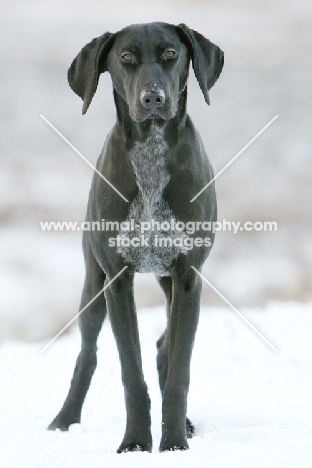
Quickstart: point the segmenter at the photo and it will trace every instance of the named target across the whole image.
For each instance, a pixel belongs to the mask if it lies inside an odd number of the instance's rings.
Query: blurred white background
[[[131,23],[162,21],[177,24],[183,22],[221,47],[225,53],[225,70],[210,93],[211,107],[206,106],[192,71],[190,75],[188,110],[204,140],[207,153],[217,173],[267,123],[278,113],[279,118],[216,182],[219,218],[237,221],[278,221],[278,232],[219,233],[210,256],[204,267],[204,274],[236,307],[261,306],[272,301],[307,302],[312,299],[312,236],[311,211],[312,177],[311,164],[312,122],[311,115],[312,93],[312,3],[307,0],[245,0],[191,1],[160,0],[153,2],[47,0],[43,1],[2,0],[0,6],[1,116],[0,231],[0,321],[0,340],[13,339],[37,340],[52,336],[77,313],[84,276],[84,266],[81,248],[81,232],[41,232],[39,222],[51,220],[83,221],[93,171],[47,125],[38,115],[45,115],[94,165],[108,132],[116,119],[109,74],[102,75],[97,93],[86,116],[81,115],[82,102],[68,87],[66,74],[71,61],[86,43],[108,30],[114,32]],[[136,276],[136,300],[139,307],[164,303],[163,297],[153,275]],[[203,305],[225,305],[207,285],[203,292]]]

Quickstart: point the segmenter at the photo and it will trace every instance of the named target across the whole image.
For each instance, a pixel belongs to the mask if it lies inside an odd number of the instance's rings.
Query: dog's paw
[[[121,444],[119,448],[117,449],[117,453],[136,452],[144,452],[144,451],[148,452],[152,452],[152,448],[151,444],[143,444],[131,443],[129,444]]]
[[[80,421],[79,420],[75,420],[71,417],[67,417],[67,416],[60,413],[60,414],[55,417],[53,421],[49,424],[47,430],[52,431],[54,431],[58,429],[63,432],[67,431],[69,430],[69,426],[76,423],[80,423]]]
[[[146,450],[142,445],[138,444],[129,444],[125,446],[121,445],[117,450],[117,453],[136,452],[150,451],[151,450]]]
[[[159,450],[160,452],[175,451],[182,451],[189,450],[189,448],[188,444],[182,444],[184,445],[178,444],[180,445],[170,444],[161,444]]]
[[[189,418],[186,418],[186,431],[187,437],[188,439],[192,438],[195,432],[195,428],[193,424],[192,423]]]
[[[160,452],[173,451],[181,451],[188,450],[189,448],[187,441],[187,439],[183,437],[168,437],[166,438],[161,440],[159,450]]]
[[[125,434],[121,443],[118,449],[117,448],[117,453],[136,452],[152,452],[152,434],[148,425],[144,431],[142,425],[139,430],[126,430]]]

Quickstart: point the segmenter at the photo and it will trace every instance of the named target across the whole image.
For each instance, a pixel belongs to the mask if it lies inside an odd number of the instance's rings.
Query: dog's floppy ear
[[[196,31],[193,30],[184,24],[179,24],[177,27],[178,32],[189,50],[191,55],[192,63],[195,75],[202,91],[206,102],[209,106],[210,102],[208,92],[220,76],[224,62],[224,54],[221,49]]]
[[[108,32],[101,36],[92,40],[91,42],[84,46],[72,63],[68,71],[68,81],[71,88],[83,101],[83,105],[82,114],[85,114],[89,106],[96,91],[100,74],[107,71],[106,60],[108,54],[114,41],[115,35]]]

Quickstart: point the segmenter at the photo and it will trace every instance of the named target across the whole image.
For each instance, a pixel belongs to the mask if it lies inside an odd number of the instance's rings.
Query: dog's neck
[[[185,89],[180,96],[177,113],[172,119],[166,120],[158,118],[148,119],[142,122],[136,122],[130,117],[127,103],[114,91],[114,95],[116,103],[118,124],[121,139],[125,138],[125,143],[127,150],[127,156],[130,161],[143,204],[143,210],[151,211],[160,203],[162,203],[162,195],[165,188],[169,181],[170,177],[168,169],[168,164],[170,157],[169,147],[175,147],[179,138],[179,132],[185,126],[186,116],[186,102],[187,90]]]
[[[147,137],[144,141],[136,142],[129,152],[129,157],[135,174],[136,182],[142,198],[145,208],[150,207],[155,207],[161,200],[163,191],[169,180],[169,173],[166,166],[166,154],[169,148],[168,144],[164,137],[164,129],[155,122],[151,122],[149,132]]]

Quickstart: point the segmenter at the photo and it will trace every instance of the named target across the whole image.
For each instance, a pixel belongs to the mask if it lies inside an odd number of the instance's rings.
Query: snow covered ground
[[[1,412],[0,429],[1,437],[0,466],[4,468],[93,467],[190,467],[229,468],[280,467],[309,468],[312,464],[312,406],[311,305],[273,303],[264,309],[242,309],[245,316],[281,351],[277,355],[233,312],[227,308],[202,309],[201,317],[193,356],[188,415],[196,426],[196,435],[190,442],[190,451],[159,454],[161,400],[159,394],[155,361],[155,342],[165,326],[165,313],[162,307],[139,310],[139,322],[145,375],[152,401],[152,413],[154,445],[154,453],[130,453],[119,455],[115,452],[122,438],[125,424],[125,414],[118,358],[109,322],[106,321],[99,340],[98,367],[84,406],[82,424],[73,426],[69,433],[49,432],[44,430],[65,399],[79,346],[78,329],[74,328],[69,335],[62,336],[40,356],[39,351],[46,343],[27,344],[20,342],[7,342],[0,347],[0,404]]]

